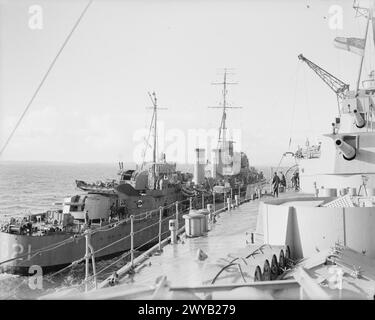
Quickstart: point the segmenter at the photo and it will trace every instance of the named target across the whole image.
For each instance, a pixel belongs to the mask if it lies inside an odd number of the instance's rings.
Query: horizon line
[[[74,161],[70,161],[48,160],[1,160],[0,158],[0,164],[3,163],[45,163],[58,164],[87,165],[85,164],[92,165],[104,165],[115,164],[120,162],[124,162],[126,164],[132,165],[136,165],[138,164],[132,161],[102,161],[96,162]],[[269,163],[259,164],[250,164],[250,167],[277,167],[277,164],[273,164]],[[187,163],[173,162],[171,163],[175,163],[178,165],[194,165],[194,161],[193,163]],[[288,166],[281,166],[284,167],[290,167]]]

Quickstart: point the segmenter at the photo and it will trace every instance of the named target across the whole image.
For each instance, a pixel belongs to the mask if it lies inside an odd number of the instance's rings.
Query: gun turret
[[[355,109],[353,110],[353,114],[357,128],[363,128],[365,126],[366,122],[359,112],[357,111],[359,110]]]
[[[345,159],[349,161],[352,160],[356,157],[356,149],[341,139],[336,139],[335,142],[336,147],[343,153],[344,160]]]

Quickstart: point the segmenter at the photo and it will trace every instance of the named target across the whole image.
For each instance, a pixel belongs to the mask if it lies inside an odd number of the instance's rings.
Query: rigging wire
[[[83,18],[86,12],[94,0],[90,0],[87,4],[69,33],[62,45],[53,59],[51,63],[43,77],[26,106],[26,107],[17,122],[0,151],[0,157],[1,157],[8,145],[22,121],[35,99],[47,78],[55,65],[57,60],[66,46],[74,32]]]
[[[307,111],[307,115],[309,126],[310,135],[312,132],[313,134],[312,118],[311,113],[309,100],[308,89],[306,75],[306,69],[305,72],[303,74],[304,79],[304,83],[305,91],[304,89],[305,97],[305,106]]]
[[[359,19],[357,17],[356,21],[356,25],[358,34],[362,36],[359,37],[363,38],[363,35],[361,33],[361,28]],[[365,63],[363,64],[363,68],[367,75],[368,74],[369,74],[368,70],[368,66],[367,67],[366,63],[368,64],[368,61],[364,61]],[[366,54],[366,49],[368,46],[366,45],[364,54]],[[367,39],[364,40],[367,42]]]
[[[293,130],[294,129],[295,113],[296,100],[298,81],[298,75],[300,68],[301,65],[298,61],[297,64],[296,70],[294,74],[295,78],[295,85],[293,99],[292,110],[292,114],[290,130],[290,136],[288,149],[290,150],[291,146]]]

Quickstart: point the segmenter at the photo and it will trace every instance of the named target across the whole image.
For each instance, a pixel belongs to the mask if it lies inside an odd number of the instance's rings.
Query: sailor
[[[286,180],[285,176],[282,171],[278,172],[280,173],[280,180],[281,180],[280,182],[282,186],[286,187]]]
[[[296,191],[300,190],[299,189],[299,173],[297,169],[293,174],[292,179],[292,184]]]
[[[274,172],[273,180],[272,181],[273,191],[273,195],[274,197],[278,197],[278,190],[280,182],[280,178],[278,177],[277,172]]]
[[[293,188],[295,188],[296,184],[296,178],[294,172],[291,179],[292,187]]]
[[[299,190],[300,185],[299,182],[299,172],[297,169],[295,173],[296,175],[296,190]]]

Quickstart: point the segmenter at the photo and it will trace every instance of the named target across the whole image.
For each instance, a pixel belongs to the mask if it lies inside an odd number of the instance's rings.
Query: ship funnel
[[[353,112],[354,117],[357,128],[362,128],[364,127],[366,123],[364,119],[360,113],[359,113],[357,109],[354,109]]]
[[[340,150],[343,154],[344,159],[349,160],[353,160],[356,156],[356,149],[341,139],[336,139],[335,142],[336,147]]]
[[[196,151],[196,159],[194,167],[194,175],[193,180],[196,185],[203,183],[205,179],[205,149],[202,149],[198,148],[194,151]]]

